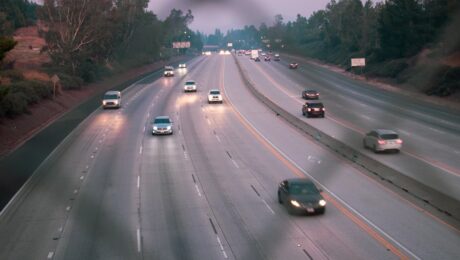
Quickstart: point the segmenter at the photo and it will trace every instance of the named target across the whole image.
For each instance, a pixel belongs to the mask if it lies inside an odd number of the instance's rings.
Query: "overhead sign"
[[[177,49],[186,48],[190,48],[191,45],[189,41],[185,41],[187,42],[174,42],[172,43],[173,47],[173,48]]]
[[[227,47],[233,47],[233,43],[229,43],[228,42]]]
[[[364,67],[366,65],[365,62],[365,58],[352,58],[351,61],[351,66],[354,67]]]

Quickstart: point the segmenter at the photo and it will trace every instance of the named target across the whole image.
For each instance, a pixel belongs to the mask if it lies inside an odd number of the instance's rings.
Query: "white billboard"
[[[351,61],[351,66],[354,67],[364,67],[365,65],[365,58],[352,58]]]

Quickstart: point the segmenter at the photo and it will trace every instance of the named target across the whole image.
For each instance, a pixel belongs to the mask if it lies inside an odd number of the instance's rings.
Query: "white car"
[[[187,68],[186,64],[184,63],[182,63],[178,65],[178,68],[182,69]]]
[[[223,103],[222,94],[221,96],[220,90],[216,89],[211,89],[208,94],[208,103]]]
[[[169,116],[159,116],[155,118],[152,123],[152,135],[160,135],[167,134],[172,135],[173,133],[173,123]]]
[[[399,137],[399,136],[396,132],[392,130],[380,129],[375,129],[366,134],[363,140],[363,147],[372,149],[375,152],[390,150],[394,150],[398,152],[401,149],[403,141]]]
[[[107,108],[120,108],[121,106],[121,92],[119,91],[107,91],[104,95],[104,96],[102,100],[102,105],[104,109]]]
[[[189,80],[185,82],[184,87],[184,92],[196,92],[197,90],[196,82],[192,80]]]
[[[166,77],[170,77],[174,76],[174,68],[171,66],[165,66],[164,72],[164,76]]]

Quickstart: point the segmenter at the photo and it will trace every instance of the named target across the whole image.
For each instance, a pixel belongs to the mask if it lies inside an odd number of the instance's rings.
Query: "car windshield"
[[[118,97],[118,95],[114,94],[106,94],[105,96],[104,94],[104,99],[117,99]]]
[[[154,124],[169,124],[170,122],[169,118],[157,118],[154,120]]]
[[[188,85],[195,85],[195,82],[191,81],[189,81],[184,84]]]
[[[313,107],[318,108],[319,107],[323,107],[323,104],[321,103],[309,103],[308,105],[309,107]]]
[[[290,184],[289,191],[290,194],[295,195],[307,195],[318,194],[319,192],[315,185],[312,183],[293,183],[295,184]]]
[[[220,93],[220,91],[210,91],[210,94],[213,95],[219,95]]]
[[[399,138],[397,134],[383,134],[379,136],[382,138],[380,139],[388,140],[397,139]]]

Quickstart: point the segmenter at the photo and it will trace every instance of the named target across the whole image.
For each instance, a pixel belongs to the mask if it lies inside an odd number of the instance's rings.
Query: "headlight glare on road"
[[[292,205],[296,207],[300,207],[301,206],[300,203],[295,200],[292,200],[290,201]]]
[[[324,207],[326,205],[326,201],[323,199],[322,198],[319,202],[319,205]]]

